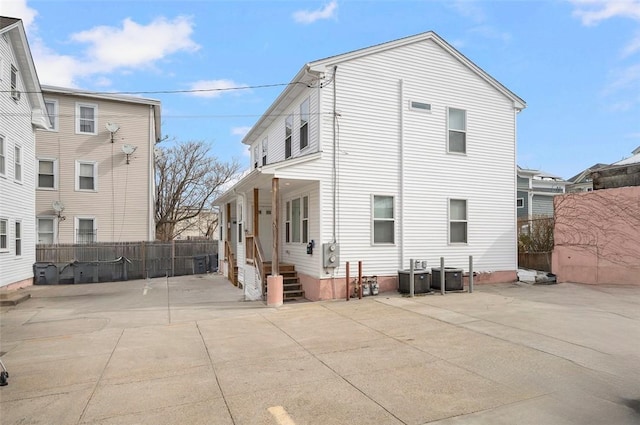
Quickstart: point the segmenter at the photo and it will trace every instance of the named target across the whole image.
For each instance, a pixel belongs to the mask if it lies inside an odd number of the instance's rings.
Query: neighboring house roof
[[[565,180],[561,177],[553,174],[542,170],[529,169],[521,168],[519,165],[517,168],[517,173],[522,176],[531,177],[536,180],[551,180],[561,182]]]
[[[601,163],[597,163],[589,167],[576,175],[567,180],[574,184],[584,182],[590,175],[592,171],[608,166],[608,164]]]
[[[156,99],[147,98],[136,96],[104,92],[96,92],[72,88],[57,87],[57,86],[42,85],[42,91],[47,93],[85,97],[100,100],[106,100],[139,104],[154,106],[155,112],[155,133],[159,139],[162,136],[161,131],[161,101]]]
[[[32,124],[39,128],[48,129],[49,122],[46,112],[46,108],[43,97],[41,92],[41,88],[31,53],[22,21],[20,19],[0,16],[0,34],[6,34],[12,44],[23,86],[32,110]]]
[[[615,162],[611,165],[627,165],[631,164],[640,163],[640,145],[639,147],[632,151],[632,156],[630,157],[617,162]]]
[[[290,100],[313,83],[317,83],[319,77],[323,77],[327,66],[334,65],[369,55],[427,40],[431,40],[467,67],[508,98],[513,101],[515,108],[519,110],[526,108],[526,102],[508,89],[448,43],[433,31],[423,33],[337,55],[314,61],[304,65],[288,85],[247,134],[241,142],[250,146],[255,140],[280,114],[288,105]]]

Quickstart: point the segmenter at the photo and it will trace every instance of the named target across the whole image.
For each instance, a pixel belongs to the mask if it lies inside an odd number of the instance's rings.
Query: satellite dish
[[[120,127],[119,126],[119,125],[115,123],[107,122],[105,126],[108,132],[109,131],[110,133],[114,133],[118,131]]]
[[[132,154],[136,151],[137,147],[129,144],[124,144],[121,148],[122,152],[127,155],[131,155]]]
[[[64,206],[62,202],[58,200],[56,200],[52,202],[52,206],[53,210],[59,213],[63,211],[65,207]]]

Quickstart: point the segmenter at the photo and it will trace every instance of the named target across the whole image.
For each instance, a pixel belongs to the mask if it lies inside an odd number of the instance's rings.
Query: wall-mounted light
[[[118,124],[109,122],[107,122],[105,126],[108,132],[109,130],[110,134],[110,139],[111,143],[114,143],[114,135],[119,129],[120,128]]]
[[[136,151],[137,147],[129,144],[124,144],[121,149],[122,151],[126,156],[126,164],[128,165],[130,162],[130,155],[131,155]]]

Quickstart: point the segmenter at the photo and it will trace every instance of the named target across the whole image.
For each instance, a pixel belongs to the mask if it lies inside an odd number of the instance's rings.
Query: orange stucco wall
[[[552,259],[552,266],[559,282],[572,282],[590,284],[623,284],[640,285],[640,187],[624,187],[583,193],[570,194],[559,196],[554,199],[555,222],[554,235],[555,244]]]

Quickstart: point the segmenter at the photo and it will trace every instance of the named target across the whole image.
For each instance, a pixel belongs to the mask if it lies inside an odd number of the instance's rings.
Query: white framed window
[[[267,165],[267,161],[268,143],[268,139],[266,136],[262,141],[262,166]]]
[[[394,196],[378,195],[372,195],[372,244],[395,244],[394,230],[395,228],[394,203]]]
[[[38,158],[38,174],[37,189],[57,189],[57,172],[58,174],[57,165],[57,159],[42,158]]]
[[[14,180],[17,182],[22,182],[22,166],[23,162],[22,153],[22,149],[20,145],[14,145]]]
[[[87,216],[79,216],[75,218],[75,243],[84,244],[93,243],[97,241],[97,230],[96,221],[95,217]]]
[[[0,134],[0,176],[5,177],[6,177],[6,140],[4,136]]]
[[[300,140],[299,139],[300,150],[302,150],[308,146],[309,140],[309,98],[305,99],[300,106],[300,126],[299,130]]]
[[[308,243],[309,239],[309,197],[305,195],[300,197],[294,198],[286,202],[285,206],[286,210],[285,215],[285,241],[288,243]]]
[[[256,144],[253,149],[254,169],[257,168],[258,168],[259,160],[259,145]]]
[[[516,201],[517,207],[518,208],[524,208],[524,198],[517,198],[517,203]]]
[[[293,119],[293,115],[288,115],[285,120],[285,159],[291,158],[292,154],[292,137]]]
[[[22,223],[20,220],[16,220],[15,225],[15,255],[17,256],[21,256],[22,254]]]
[[[55,217],[44,217],[37,217],[36,228],[37,226],[37,244],[51,244],[55,243]]]
[[[84,103],[76,103],[76,134],[97,134],[97,121],[98,105],[94,104]]]
[[[3,218],[0,218],[0,252],[6,252],[9,250],[8,247],[8,220]]]
[[[45,99],[45,105],[49,120],[49,130],[54,131],[58,131],[58,101],[54,99]]]
[[[409,103],[409,109],[417,111],[430,113],[431,111],[431,104],[417,101],[410,100]]]
[[[98,164],[94,161],[76,161],[76,168],[75,191],[89,191],[96,192],[98,189],[97,181],[98,169]]]
[[[465,110],[453,108],[448,108],[448,152],[457,153],[466,153],[466,130],[467,126],[466,123],[467,119]]]
[[[467,201],[462,199],[449,199],[449,243],[468,243],[468,238]]]
[[[11,66],[10,73],[10,82],[11,96],[15,101],[19,101],[21,96],[21,95],[18,89],[18,71],[16,67],[12,64]]]

